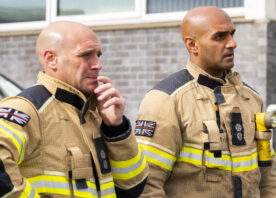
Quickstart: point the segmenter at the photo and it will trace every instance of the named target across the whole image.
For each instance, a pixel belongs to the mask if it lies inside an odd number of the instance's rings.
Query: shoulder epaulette
[[[177,89],[185,84],[190,81],[193,80],[193,76],[189,73],[187,69],[184,69],[172,74],[163,80],[158,83],[152,90],[159,90],[164,92],[170,95],[171,94]]]
[[[31,102],[32,102],[34,106],[38,109],[47,101],[47,99],[51,97],[53,95],[42,85],[37,85],[30,87],[24,90],[20,93],[17,95],[23,97],[27,99]]]
[[[244,82],[243,81],[243,85],[247,87],[251,90],[256,94],[259,95],[259,93],[254,89],[250,86]]]

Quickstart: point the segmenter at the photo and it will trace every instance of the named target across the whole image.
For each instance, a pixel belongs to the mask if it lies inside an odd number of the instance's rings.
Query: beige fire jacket
[[[145,159],[137,143],[128,121],[125,117],[122,125],[118,127],[107,127],[102,121],[97,111],[95,101],[91,102],[89,106],[86,98],[82,93],[70,86],[41,72],[38,77],[38,84],[25,90],[18,96],[6,98],[0,102],[0,196],[15,197],[119,197],[137,197],[142,192],[148,171]]]
[[[171,75],[159,83],[147,93],[141,104],[135,129],[139,144],[143,149],[150,167],[150,174],[142,197],[155,198],[167,197],[172,198],[193,198],[197,197],[212,198],[251,198],[256,197],[269,198],[276,197],[276,172],[272,170],[275,166],[262,168],[258,168],[258,160],[255,133],[255,122],[254,113],[262,111],[262,102],[259,96],[250,88],[242,83],[239,76],[236,72],[231,72],[225,76],[225,81],[214,78],[203,71],[195,65],[188,63],[187,68]]]

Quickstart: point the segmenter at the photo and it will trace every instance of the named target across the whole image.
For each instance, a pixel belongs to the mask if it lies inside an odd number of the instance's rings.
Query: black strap
[[[87,100],[82,107],[79,115],[80,123],[80,124],[84,124],[86,122],[85,117],[85,115],[89,107],[92,97],[92,95],[90,95],[90,96]]]
[[[266,161],[258,161],[258,166],[261,167],[267,167],[272,166],[272,161],[270,160]]]
[[[244,129],[241,114],[240,112],[231,112],[230,114],[231,124],[232,140],[232,144],[238,146],[245,145],[246,143],[244,137]]]
[[[127,189],[122,189],[116,186],[115,187],[116,194],[118,198],[138,198],[140,196],[144,189],[147,179],[146,177],[142,182],[130,189],[126,190]]]
[[[6,173],[4,165],[2,161],[0,159],[0,197],[4,196],[5,194],[10,192],[11,190],[12,192],[13,187],[14,187],[8,174]]]
[[[233,190],[234,194],[234,198],[242,198],[242,182],[240,177],[238,176],[232,176],[232,179],[234,191]]]
[[[198,83],[211,89],[214,90],[216,87],[224,85],[222,83],[212,79],[204,75],[200,74],[199,75],[197,81]]]
[[[96,168],[95,162],[94,161],[92,156],[91,158],[92,168],[94,176],[96,188],[97,192],[100,192],[101,188],[100,190],[100,185],[99,178]]]
[[[215,101],[216,99],[215,103],[218,105],[223,104],[225,101],[225,99],[221,91],[221,86],[219,86],[215,88],[214,91]]]
[[[124,116],[123,117],[123,122],[121,125],[113,127],[111,126],[107,126],[103,121],[100,127],[101,129],[102,135],[105,139],[106,141],[110,142],[114,142],[122,140],[127,138],[131,134],[131,130],[132,130],[130,121]]]
[[[75,179],[77,189],[87,189],[88,187],[86,181],[86,179]]]
[[[75,94],[63,89],[57,88],[55,95],[55,97],[56,99],[66,103],[70,104],[80,110],[81,110],[84,104],[84,100],[79,96]]]
[[[97,154],[98,159],[100,164],[101,172],[104,174],[111,172],[111,168],[110,163],[108,157],[107,149],[102,136],[97,138],[93,139],[94,144]]]

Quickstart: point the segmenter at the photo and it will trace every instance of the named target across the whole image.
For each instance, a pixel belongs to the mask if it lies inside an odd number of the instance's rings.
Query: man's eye
[[[90,53],[84,53],[80,56],[84,57],[88,57],[92,54]]]
[[[96,56],[101,57],[102,56],[102,52],[100,52],[96,54],[98,55]]]
[[[226,34],[224,33],[219,33],[215,35],[214,39],[217,40],[223,40],[226,36]]]

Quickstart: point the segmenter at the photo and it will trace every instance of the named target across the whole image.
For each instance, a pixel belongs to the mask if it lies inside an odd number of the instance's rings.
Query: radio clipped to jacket
[[[260,167],[262,167],[271,166],[272,162],[271,161],[272,158],[270,141],[272,137],[272,129],[276,128],[276,111],[271,111],[273,112],[268,112],[256,113],[255,116],[256,130],[257,128],[256,135],[257,142],[258,158],[258,163]]]

